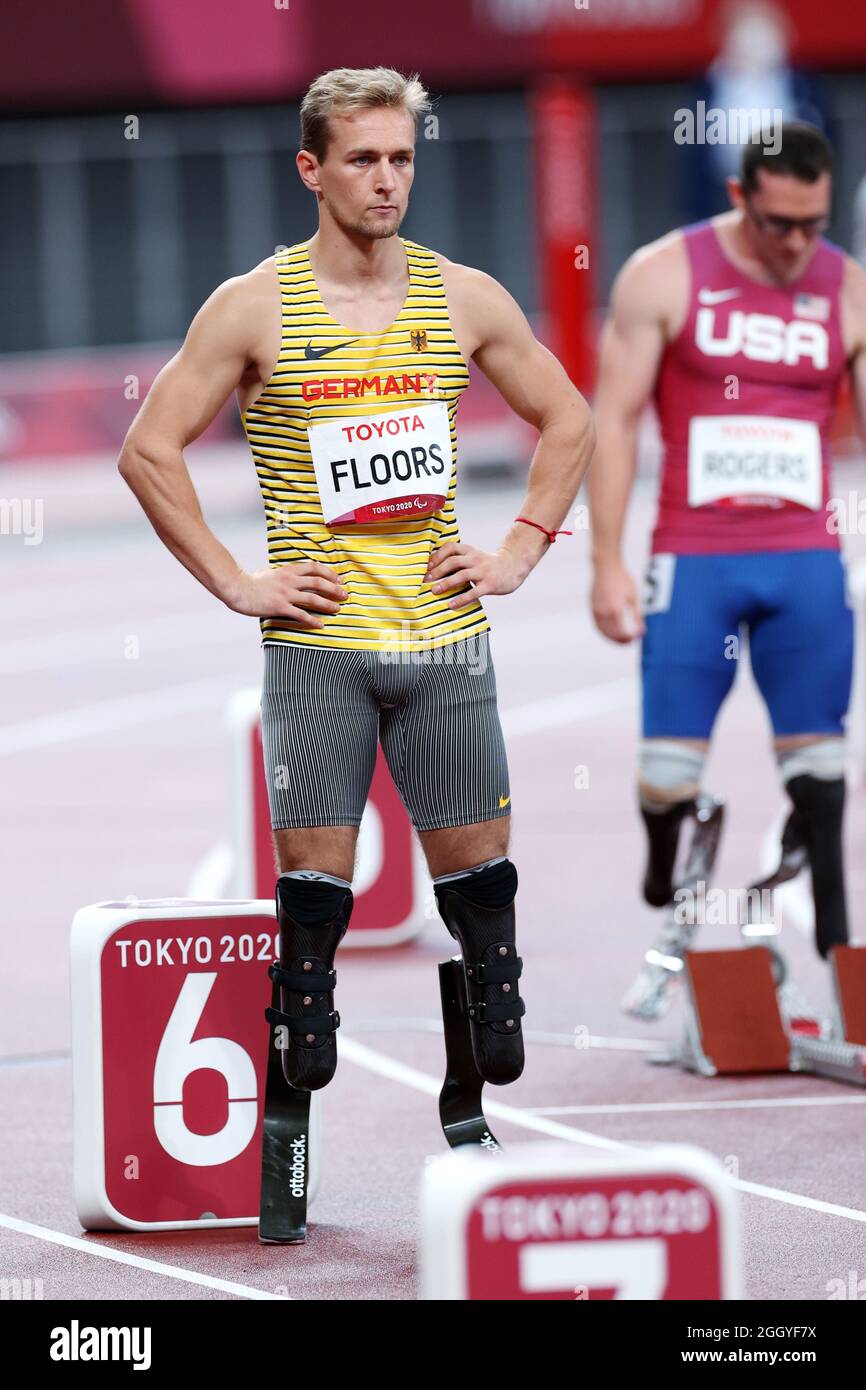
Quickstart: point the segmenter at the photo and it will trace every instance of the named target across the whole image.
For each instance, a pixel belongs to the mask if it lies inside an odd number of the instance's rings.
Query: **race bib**
[[[330,526],[421,517],[439,511],[448,494],[452,466],[451,443],[447,405],[438,402],[325,422],[308,426],[310,446],[325,523]]]
[[[650,556],[644,579],[641,606],[641,611],[645,616],[669,611],[671,603],[675,576],[676,555],[672,553],[663,553],[659,552]]]
[[[688,501],[692,508],[715,502],[731,506],[759,505],[779,507],[792,503],[815,511],[821,507],[823,498],[821,441],[818,427],[813,422],[761,416],[695,417],[690,423],[688,466]]]

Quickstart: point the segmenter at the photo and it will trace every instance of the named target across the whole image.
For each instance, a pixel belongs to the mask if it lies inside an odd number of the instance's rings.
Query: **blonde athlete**
[[[422,843],[444,921],[464,949],[476,1065],[484,1078],[500,1084],[516,1079],[524,1066],[514,916],[517,873],[507,857],[511,802],[482,597],[517,590],[554,541],[590,459],[593,435],[588,408],[554,357],[537,341],[517,304],[495,279],[398,236],[413,183],[416,121],[430,106],[419,80],[379,69],[330,71],[313,82],[302,104],[298,174],[318,204],[319,230],[218,288],[195,317],[183,346],[158,376],[126,439],[119,466],[163,542],[200,582],[233,611],[260,618],[264,644],[263,739],[279,866],[281,1020],[291,1036],[282,1064],[290,1084],[310,1090],[328,1083],[336,1065],[333,956],[348,923],[357,832],[380,743]],[[541,432],[519,517],[492,553],[460,541],[454,509],[457,456],[455,417],[473,359],[512,409]],[[264,571],[246,573],[205,523],[182,453],[236,391],[265,506],[270,564]]]

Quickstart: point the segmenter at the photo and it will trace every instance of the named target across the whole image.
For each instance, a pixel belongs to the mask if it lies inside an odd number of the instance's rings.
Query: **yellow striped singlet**
[[[432,550],[459,538],[454,504],[456,487],[456,408],[470,376],[452,330],[442,278],[432,252],[403,238],[410,280],[406,301],[390,328],[377,334],[358,334],[336,322],[327,311],[316,285],[306,244],[293,246],[276,254],[282,309],[281,349],[274,373],[258,400],[242,415],[264,502],[270,566],[313,559],[336,569],[349,595],[336,615],[323,615],[324,627],[311,632],[281,617],[261,619],[263,640],[347,649],[417,651],[448,644],[485,631],[490,626],[478,601],[456,612],[447,606],[455,591],[435,596],[423,579]],[[433,400],[446,405],[451,453],[447,498],[436,513],[411,520],[325,526],[307,431],[311,425],[427,405]]]

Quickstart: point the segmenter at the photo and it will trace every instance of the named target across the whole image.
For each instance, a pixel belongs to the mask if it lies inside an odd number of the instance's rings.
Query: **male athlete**
[[[823,236],[831,206],[832,152],[822,135],[809,125],[783,125],[781,148],[775,155],[754,144],[745,149],[740,177],[729,180],[732,210],[708,222],[674,232],[633,255],[616,282],[603,342],[597,403],[598,455],[589,486],[593,523],[593,614],[602,634],[623,644],[643,633],[643,739],[640,749],[640,804],[650,846],[643,895],[655,907],[670,902],[679,828],[693,814],[714,721],[735,677],[729,638],[747,628],[752,669],[772,719],[776,759],[793,808],[783,836],[783,853],[801,847],[811,868],[818,953],[824,958],[848,937],[841,842],[845,793],[843,724],[851,685],[853,621],[830,500],[830,429],[837,392],[847,372],[858,408],[866,410],[866,273]],[[621,533],[635,469],[637,422],[651,398],[659,416],[665,452],[643,622],[636,589],[620,558]]]
[[[495,280],[398,236],[412,186],[416,122],[430,104],[418,79],[380,68],[330,71],[313,82],[302,103],[298,173],[318,204],[319,230],[217,289],[196,316],[180,351],[159,374],[126,439],[119,467],[163,541],[203,585],[235,612],[260,618],[264,644],[263,741],[277,856],[281,1010],[271,1012],[290,1035],[282,1068],[296,1089],[316,1090],[331,1080],[336,1063],[333,959],[349,921],[357,833],[381,742],[392,775],[421,839],[444,922],[463,948],[475,1064],[484,1079],[503,1085],[520,1075],[524,1061],[514,916],[517,873],[507,857],[511,797],[482,597],[516,591],[555,539],[589,461],[593,434],[588,408],[554,357],[537,342],[517,304]],[[498,549],[490,554],[460,541],[455,514],[457,406],[473,358],[513,410],[540,431],[524,503]],[[236,390],[266,509],[269,568],[247,574],[205,524],[182,452],[200,434]]]

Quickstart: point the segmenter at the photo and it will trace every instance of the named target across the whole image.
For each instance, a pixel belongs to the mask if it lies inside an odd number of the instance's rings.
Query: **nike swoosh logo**
[[[700,304],[710,306],[720,303],[741,295],[741,290],[737,289],[731,289],[720,291],[701,290],[698,297]]]
[[[306,359],[313,360],[317,360],[349,346],[359,341],[358,338],[341,343],[320,348],[314,348],[310,339],[304,350],[304,355]]]
[[[508,797],[502,797],[500,794],[499,801],[499,808],[505,808],[510,802],[511,798],[510,794]]]

